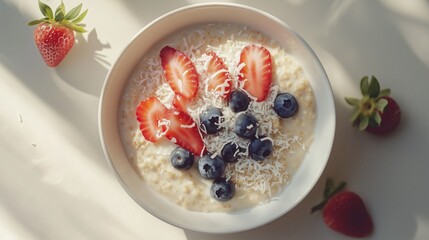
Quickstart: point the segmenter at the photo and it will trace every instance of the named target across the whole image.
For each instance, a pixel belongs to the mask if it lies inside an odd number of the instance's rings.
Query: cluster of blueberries
[[[231,199],[235,192],[235,188],[232,182],[223,177],[226,165],[226,163],[231,163],[237,161],[241,154],[247,150],[240,147],[235,142],[230,142],[223,146],[220,155],[213,156],[212,154],[208,153],[199,159],[198,164],[198,169],[201,176],[206,179],[214,180],[210,190],[212,197],[219,201],[227,201]],[[248,147],[248,155],[254,160],[261,161],[271,155],[273,149],[273,145],[272,141],[262,136],[255,137],[258,125],[257,119],[253,115],[246,113],[240,113],[235,120],[234,131],[237,136],[247,139],[251,141]],[[203,112],[200,116],[200,127],[207,134],[214,134],[222,130],[223,115],[220,109],[215,107],[210,107]],[[273,109],[281,118],[288,118],[294,115],[298,109],[298,104],[294,96],[288,93],[280,93],[275,97]],[[171,162],[174,167],[178,169],[185,170],[191,168],[194,162],[194,155],[184,148],[177,147],[171,154]],[[231,110],[236,113],[242,112],[247,110],[251,100],[246,93],[240,90],[236,90],[231,93],[228,101],[228,105]]]

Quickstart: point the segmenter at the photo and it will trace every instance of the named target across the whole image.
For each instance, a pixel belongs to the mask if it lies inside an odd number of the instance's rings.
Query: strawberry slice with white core
[[[165,136],[172,142],[183,148],[184,148],[191,152],[196,156],[201,156],[204,151],[205,151],[205,147],[200,134],[198,130],[198,126],[190,116],[186,113],[182,111],[175,109],[169,109],[166,113],[165,117],[169,123]]]
[[[251,45],[247,45],[242,51],[240,55],[240,61],[239,66],[242,65],[243,66],[240,71],[239,78],[242,84],[242,88],[254,97],[255,97],[257,102],[263,101],[267,96],[269,92],[270,87],[272,80],[272,65],[270,52],[265,48],[261,46]]]
[[[206,54],[211,58],[208,59],[206,64],[207,68],[208,82],[208,90],[217,93],[215,94],[224,97],[222,98],[227,98],[231,92],[232,82],[232,77],[223,61],[216,53],[211,51]]]
[[[163,119],[168,109],[155,97],[150,97],[140,102],[136,109],[136,115],[137,119],[140,124],[140,129],[144,138],[149,141],[156,142],[159,138],[163,136],[163,133],[165,128],[160,124]]]
[[[175,97],[173,99],[172,104],[175,108],[184,112],[188,112],[187,107],[190,101],[190,100],[186,98],[181,95],[175,95]]]
[[[167,46],[160,51],[160,55],[162,66],[164,70],[164,74],[167,81],[170,86],[175,93],[184,96],[185,98],[192,99],[196,94],[198,89],[199,79],[198,74],[191,60],[183,53],[171,47]]]

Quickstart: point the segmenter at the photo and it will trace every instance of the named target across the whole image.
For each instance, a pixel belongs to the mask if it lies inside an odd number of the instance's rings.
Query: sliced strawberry
[[[243,85],[243,89],[253,96],[256,97],[258,102],[265,100],[265,99],[268,94],[272,80],[272,65],[270,52],[265,48],[261,46],[251,45],[247,45],[242,51],[240,57],[240,64],[245,64],[240,71],[239,78]]]
[[[170,86],[175,93],[183,96],[191,100],[196,94],[198,89],[199,82],[199,78],[196,70],[193,64],[189,58],[183,53],[171,47],[167,46],[160,51],[160,56],[165,77]]]
[[[163,128],[159,123],[164,117],[168,109],[155,97],[150,97],[140,102],[140,103],[136,109],[136,115],[137,119],[140,124],[140,129],[145,139],[152,142],[155,142],[162,136]]]
[[[218,57],[216,53],[211,51],[206,55],[211,56],[207,65],[208,83],[208,91],[212,91],[221,96],[227,99],[231,91],[232,83],[232,77],[222,59]]]
[[[169,125],[165,135],[170,141],[191,152],[196,156],[200,156],[205,149],[200,133],[199,133],[197,124],[194,121],[187,113],[180,111],[176,109],[169,109],[166,113],[165,118],[169,121]]]
[[[184,112],[188,112],[187,107],[190,101],[191,100],[184,97],[181,95],[175,95],[174,100],[173,98],[172,104],[175,108]]]

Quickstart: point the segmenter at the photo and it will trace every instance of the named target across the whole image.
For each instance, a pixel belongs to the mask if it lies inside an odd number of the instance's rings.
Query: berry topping
[[[263,101],[267,96],[269,92],[270,87],[272,80],[272,69],[271,56],[269,51],[265,48],[261,46],[249,45],[244,48],[241,53],[240,58],[240,65],[244,64],[240,71],[239,78],[243,85],[242,88],[254,97],[255,97],[257,102]]]
[[[342,182],[336,187],[331,179],[328,179],[326,183],[326,188],[324,192],[324,200],[320,203],[312,208],[311,212],[323,209],[323,219],[326,225],[335,231],[339,232],[348,236],[355,237],[365,237],[370,235],[373,231],[373,224],[372,219],[363,201],[360,196],[353,192],[347,191],[342,191],[346,182]]]
[[[223,115],[220,109],[214,107],[210,107],[201,113],[200,117],[201,127],[202,131],[208,134],[212,134],[216,133],[222,129],[221,123],[223,122]]]
[[[274,101],[274,105],[273,108],[277,115],[283,118],[288,118],[294,115],[298,110],[298,103],[293,95],[292,95],[288,93],[281,93],[276,96],[276,97]]]
[[[258,138],[260,139],[255,139],[250,143],[249,148],[249,154],[252,159],[257,161],[261,161],[265,159],[271,155],[273,148],[273,144],[271,140],[267,138]]]
[[[186,98],[181,95],[175,95],[173,99],[172,104],[175,108],[184,112],[188,112],[188,111],[187,107],[190,101],[190,100]]]
[[[41,19],[32,21],[27,24],[31,26],[37,25],[33,36],[37,47],[43,59],[48,66],[53,67],[57,66],[61,62],[71,49],[73,47],[75,39],[74,31],[81,33],[85,32],[84,25],[80,23],[85,17],[88,11],[86,10],[80,14],[82,8],[82,4],[75,7],[68,12],[65,11],[65,7],[63,3],[59,5],[54,13],[50,7],[39,0],[39,7],[44,17]]]
[[[176,169],[185,170],[186,170],[192,167],[194,160],[194,155],[186,149],[179,147],[172,151],[170,158],[171,162],[171,163]]]
[[[248,97],[246,93],[240,90],[236,90],[231,93],[228,103],[230,109],[235,113],[247,110],[248,107],[251,99]]]
[[[149,141],[155,142],[162,136],[164,131],[163,127],[160,123],[168,109],[155,97],[150,97],[140,102],[140,103],[136,109],[136,115],[137,119],[140,124],[140,129],[144,138]]]
[[[165,118],[168,123],[165,135],[170,141],[176,144],[181,147],[186,149],[195,155],[199,156],[205,151],[205,147],[200,134],[198,128],[196,124],[193,120],[187,113],[174,109],[170,109],[165,113]]]
[[[206,154],[206,155],[200,158],[198,162],[198,167],[200,175],[204,178],[209,179],[216,179],[222,176],[225,170],[225,163],[222,158],[218,155],[216,155],[213,159],[210,154]]]
[[[241,154],[243,151],[243,149],[241,148],[235,143],[230,142],[223,146],[221,153],[222,159],[226,162],[233,162],[237,161],[240,156],[240,152]]]
[[[238,115],[238,116],[236,120],[234,130],[236,134],[240,137],[250,139],[254,137],[256,133],[258,125],[257,119],[252,115],[250,114],[245,113]]]
[[[208,91],[216,92],[216,95],[219,95],[225,98],[229,96],[231,89],[232,83],[232,79],[233,79],[226,66],[220,57],[218,57],[215,52],[210,52],[206,54],[210,57],[207,64],[208,84]]]
[[[386,89],[380,90],[380,85],[377,79],[373,75],[370,81],[368,77],[362,78],[360,84],[361,92],[363,96],[361,100],[354,98],[346,97],[345,99],[347,103],[354,107],[354,110],[349,121],[358,126],[359,130],[363,131],[364,130],[373,134],[384,135],[390,132],[398,126],[401,116],[401,111],[399,106],[393,98],[389,97],[390,89]]]
[[[224,179],[226,178],[219,178],[215,180],[214,180],[210,190],[210,192],[213,198],[219,201],[226,201],[230,200],[234,196],[235,190],[234,184],[229,180]]]
[[[191,60],[183,53],[171,47],[167,46],[160,51],[160,56],[163,69],[166,80],[172,89],[176,94],[181,95],[186,98],[191,99],[196,95],[198,89],[199,77],[195,68]]]

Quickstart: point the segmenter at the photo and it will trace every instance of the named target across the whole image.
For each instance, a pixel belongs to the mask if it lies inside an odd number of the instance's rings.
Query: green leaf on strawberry
[[[39,0],[38,2],[40,11],[41,11],[43,15],[47,17],[48,19],[52,19],[54,18],[52,9],[46,4],[42,2]]]
[[[334,181],[330,178],[329,177],[326,181],[326,184],[323,196],[323,198],[322,202],[311,208],[311,213],[316,212],[314,211],[322,210],[325,205],[330,198],[339,192],[343,190],[346,185],[346,183],[344,182],[339,182],[341,183],[337,186],[334,185]]]
[[[82,6],[82,4],[80,4],[74,8],[67,13],[64,18],[66,20],[70,20],[76,18],[79,14],[81,10]]]
[[[360,131],[366,130],[369,132],[381,135],[385,134],[391,131],[399,124],[401,112],[397,103],[390,97],[391,89],[381,89],[379,82],[376,77],[372,76],[370,80],[367,76],[362,78],[360,84],[360,89],[363,97],[360,99],[350,97],[346,97],[345,100],[348,104],[354,107],[354,108],[349,121],[356,125]]]
[[[61,3],[57,8],[55,12],[55,16],[56,16],[61,13],[64,15],[65,11],[66,12],[64,3],[61,1]]]

